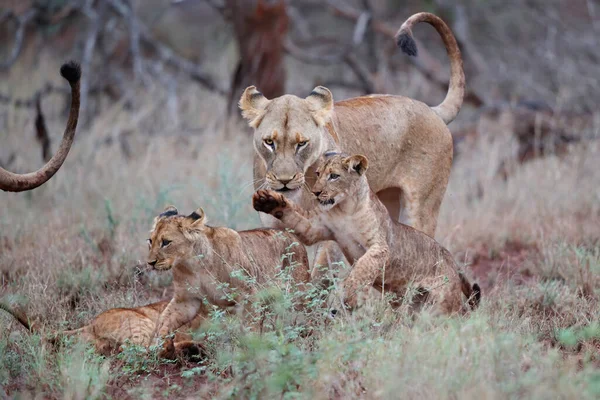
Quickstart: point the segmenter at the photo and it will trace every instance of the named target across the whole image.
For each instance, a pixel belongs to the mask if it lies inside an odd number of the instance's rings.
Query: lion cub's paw
[[[272,215],[277,218],[281,218],[283,214],[282,208],[283,209],[288,206],[284,196],[280,194],[270,190],[258,190],[253,196],[253,206],[256,211],[267,213]]]

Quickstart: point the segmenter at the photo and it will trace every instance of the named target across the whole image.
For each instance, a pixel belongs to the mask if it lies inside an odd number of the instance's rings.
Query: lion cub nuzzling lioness
[[[292,280],[300,290],[310,279],[306,250],[292,233],[274,229],[258,229],[238,231],[224,227],[213,227],[206,224],[204,211],[200,208],[188,216],[180,215],[175,207],[169,206],[155,220],[149,241],[148,264],[158,270],[167,270],[173,268],[174,296],[159,318],[155,337],[163,337],[187,323],[199,313],[203,311],[205,300],[210,304],[225,307],[235,306],[238,302],[238,294],[252,294],[257,291],[257,287],[276,280],[276,274],[289,267]]]
[[[464,293],[473,309],[479,301],[480,290],[478,285],[471,285],[463,275],[459,273],[451,254],[432,238],[417,230],[392,220],[383,204],[370,189],[365,174],[369,161],[362,155],[347,156],[331,152],[325,154],[323,162],[316,172],[318,178],[312,190],[320,205],[312,211],[306,211],[280,194],[273,191],[259,190],[253,195],[253,205],[256,210],[270,214],[281,221],[287,227],[293,229],[302,242],[307,245],[326,240],[335,240],[353,267],[343,284],[346,305],[351,308],[357,307],[360,297],[372,286],[380,290],[390,291],[402,297],[411,283],[431,302],[435,304],[435,313],[451,314],[462,310]]]

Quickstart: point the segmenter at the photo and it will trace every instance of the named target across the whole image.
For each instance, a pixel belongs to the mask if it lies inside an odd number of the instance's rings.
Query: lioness
[[[305,209],[314,207],[314,198],[308,190],[300,190],[307,184],[311,188],[315,180],[314,173],[318,159],[327,150],[333,149],[351,154],[365,154],[373,164],[367,175],[370,186],[383,203],[394,220],[398,221],[404,208],[412,226],[434,237],[439,210],[448,182],[453,155],[452,137],[446,125],[456,117],[462,104],[465,84],[461,55],[453,34],[441,19],[431,13],[419,13],[410,17],[401,27],[396,36],[397,45],[406,53],[413,56],[418,53],[411,30],[418,22],[425,22],[433,26],[442,37],[450,60],[451,75],[448,93],[440,105],[433,107],[406,97],[390,95],[373,95],[354,98],[334,103],[332,94],[326,87],[318,86],[304,99],[291,95],[286,95],[269,100],[253,86],[248,87],[242,95],[239,104],[242,114],[254,130],[254,174],[255,190],[264,188],[275,190]],[[315,264],[328,266],[327,255],[331,243],[318,252]],[[260,215],[264,226],[281,227],[273,217]]]
[[[385,207],[369,187],[365,173],[368,168],[367,158],[361,155],[347,156],[337,153],[326,153],[324,163],[316,170],[317,180],[313,186],[314,194],[320,205],[312,211],[306,211],[279,193],[260,189],[253,195],[253,206],[258,211],[268,213],[278,219],[287,227],[293,229],[304,244],[309,245],[325,240],[335,240],[340,246],[345,256],[354,266],[343,283],[346,304],[350,308],[356,307],[362,294],[372,286],[382,291],[391,291],[402,297],[411,281],[419,291],[435,304],[435,311],[447,314],[458,312],[462,307],[462,293],[466,296],[473,308],[479,302],[480,290],[478,285],[471,286],[465,277],[460,274],[450,253],[432,238],[421,232],[391,219]]]
[[[223,307],[236,306],[239,293],[253,294],[259,286],[272,280],[284,269],[289,268],[292,281],[300,288],[310,280],[306,250],[292,233],[273,229],[257,229],[238,232],[225,227],[212,227],[206,224],[204,211],[200,208],[188,216],[180,215],[175,207],[169,206],[156,218],[148,241],[150,249],[147,261],[149,265],[158,270],[167,270],[173,268],[174,297],[162,313],[157,325],[156,336],[162,337],[188,322],[204,307],[203,302]]]
[[[103,312],[97,316],[88,324],[78,329],[63,331],[52,334],[50,341],[54,342],[59,336],[79,336],[85,341],[94,345],[97,352],[106,356],[121,351],[121,347],[127,340],[132,344],[143,346],[149,346],[159,317],[168,304],[168,300],[154,303],[134,308],[114,308]],[[205,314],[200,313],[187,325],[182,327],[175,335],[173,342],[168,342],[161,353],[162,357],[172,358],[178,355],[188,355],[199,354],[202,350],[202,345],[192,341],[190,336],[185,330],[198,328],[205,318]],[[31,332],[37,332],[36,324],[31,324],[29,318],[23,313],[15,310],[6,304],[0,302],[0,307],[11,314],[27,329]]]

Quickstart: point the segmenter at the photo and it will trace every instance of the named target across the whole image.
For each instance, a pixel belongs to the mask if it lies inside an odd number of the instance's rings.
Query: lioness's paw
[[[283,195],[277,193],[273,191],[267,190],[258,190],[253,196],[253,206],[256,211],[267,213],[272,215],[280,219],[283,215],[282,209],[286,207],[287,203]]]

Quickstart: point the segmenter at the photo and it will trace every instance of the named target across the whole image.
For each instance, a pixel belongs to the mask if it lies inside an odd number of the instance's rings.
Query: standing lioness
[[[380,290],[391,291],[402,297],[410,284],[414,284],[418,291],[435,304],[437,312],[451,314],[461,310],[463,293],[474,307],[479,300],[480,292],[478,285],[471,286],[464,276],[458,272],[452,255],[432,238],[421,232],[392,220],[384,206],[370,189],[365,174],[368,167],[367,159],[360,155],[348,157],[335,153],[325,153],[325,163],[316,171],[317,180],[313,187],[314,194],[320,204],[314,211],[306,211],[275,191],[258,190],[253,197],[253,206],[258,211],[269,213],[295,232],[305,245],[310,245],[325,240],[335,240],[340,246],[345,256],[354,266],[343,284],[346,304],[351,308],[356,306],[361,293],[365,293],[372,286]]]
[[[308,191],[301,190],[305,183],[312,187],[316,162],[325,151],[333,149],[351,154],[365,154],[373,165],[367,174],[369,185],[386,207],[394,220],[399,221],[401,209],[405,209],[411,225],[433,237],[435,233],[439,209],[447,186],[453,155],[452,137],[446,125],[456,117],[462,104],[465,82],[460,52],[452,32],[441,19],[430,13],[420,13],[412,16],[403,24],[396,36],[399,47],[410,56],[418,53],[410,30],[419,22],[426,22],[433,26],[441,36],[450,59],[451,73],[449,88],[446,98],[440,105],[433,107],[406,97],[390,95],[374,95],[359,97],[334,103],[332,94],[326,87],[318,86],[304,99],[291,95],[286,95],[270,100],[266,98],[253,86],[246,88],[239,103],[243,115],[254,129],[254,174],[255,190],[262,188],[275,190],[307,210],[313,206],[314,199]],[[278,227],[277,221],[268,216],[260,215],[264,226]],[[328,265],[325,252],[321,252],[315,262],[319,265]]]
[[[225,227],[213,227],[206,224],[204,211],[200,208],[187,216],[178,214],[177,209],[171,206],[156,218],[148,241],[149,247],[148,264],[158,270],[167,270],[173,268],[174,297],[161,314],[157,326],[156,334],[162,338],[193,319],[197,314],[205,312],[204,307],[205,302],[222,307],[229,307],[237,304],[241,296],[255,293],[261,286],[275,281],[282,271],[288,269],[291,280],[284,284],[295,287],[290,289],[302,289],[304,284],[310,280],[306,250],[292,233],[273,229],[256,229],[239,232]]]

